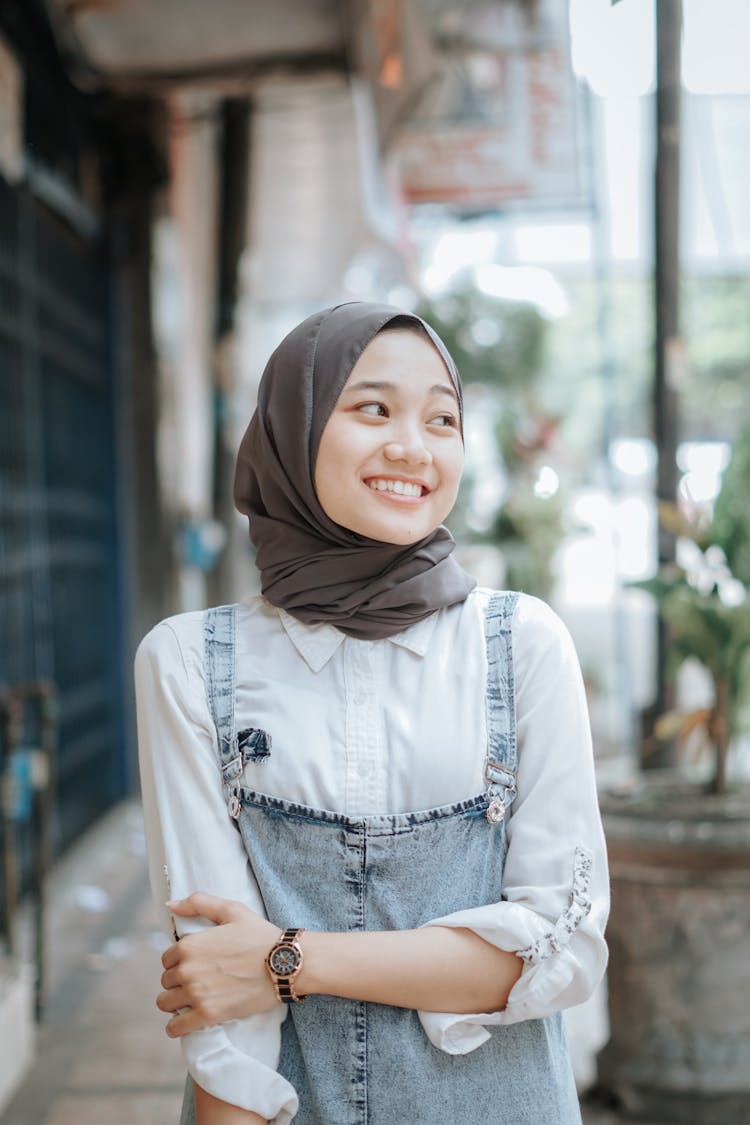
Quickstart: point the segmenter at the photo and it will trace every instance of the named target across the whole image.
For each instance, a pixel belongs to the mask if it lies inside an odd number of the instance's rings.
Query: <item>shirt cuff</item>
[[[505,1026],[533,1018],[541,1018],[555,1010],[554,1000],[565,990],[573,975],[573,966],[567,958],[561,958],[542,967],[525,964],[520,977],[511,990],[507,1004],[503,1010],[489,1013],[455,1014],[418,1011],[418,1015],[424,1030],[431,1043],[448,1054],[461,1055],[474,1051],[490,1038],[489,1026]]]
[[[489,1037],[488,1027],[507,1025],[534,1018],[544,1018],[565,1005],[558,1002],[581,969],[578,959],[568,946],[575,932],[591,911],[590,885],[592,862],[591,851],[578,846],[575,852],[573,883],[567,907],[554,922],[521,904],[505,901],[465,910],[430,921],[427,925],[469,929],[497,948],[516,954],[524,961],[521,975],[510,991],[505,1008],[499,1012],[462,1014],[419,1012],[419,1018],[428,1037],[435,1046],[450,1054],[466,1054],[481,1046]],[[587,998],[586,979],[581,979],[581,996],[571,1003],[581,1003]]]
[[[214,1097],[258,1114],[274,1125],[287,1125],[297,1113],[299,1104],[296,1090],[275,1068],[278,1062],[279,1026],[286,1012],[274,1010],[240,1021],[230,1021],[222,1025],[203,1029],[184,1036],[181,1041],[186,1065],[194,1081]]]

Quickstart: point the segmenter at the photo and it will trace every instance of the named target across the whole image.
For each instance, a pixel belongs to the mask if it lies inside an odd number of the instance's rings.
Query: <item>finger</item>
[[[184,982],[181,977],[177,969],[167,969],[161,976],[160,981],[161,987],[165,990],[173,990],[184,986]]]
[[[168,948],[162,955],[161,962],[164,969],[168,970],[175,967],[184,955],[184,950],[181,945],[175,943]]]
[[[173,1038],[179,1038],[184,1035],[201,1028],[207,1026],[206,1021],[201,1019],[200,1016],[188,1008],[171,1018],[165,1026],[165,1031],[168,1037]]]
[[[217,924],[223,924],[231,921],[235,917],[238,904],[234,901],[207,894],[201,892],[197,892],[184,899],[166,903],[167,907],[174,913],[182,917],[200,916]]]
[[[188,1000],[183,989],[177,988],[162,992],[156,997],[156,1005],[162,1012],[173,1013],[179,1010],[189,1007]]]

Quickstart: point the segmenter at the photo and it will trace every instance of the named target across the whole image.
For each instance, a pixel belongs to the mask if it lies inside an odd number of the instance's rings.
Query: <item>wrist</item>
[[[321,994],[331,991],[326,982],[325,964],[326,938],[331,936],[321,932],[305,930],[302,935],[303,961],[301,969],[296,980],[296,991],[299,996],[305,996],[313,994]]]
[[[288,927],[276,939],[266,955],[265,965],[273,986],[277,1002],[294,1003],[304,1000],[304,995],[297,991],[297,987],[304,960],[304,956],[300,940],[304,930],[296,927]]]
[[[385,936],[381,933],[374,935],[359,931],[333,932],[305,931],[303,935],[304,953],[304,962],[296,983],[298,995],[320,994],[355,999],[367,999],[360,995],[364,975],[378,962],[377,950],[372,947],[372,938],[381,939]]]

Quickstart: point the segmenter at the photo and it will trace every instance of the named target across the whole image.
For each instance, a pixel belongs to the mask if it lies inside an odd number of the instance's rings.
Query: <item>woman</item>
[[[142,780],[152,880],[157,898],[192,896],[169,904],[179,940],[165,955],[159,1007],[173,1014],[166,1032],[182,1039],[190,1075],[182,1121],[207,1125],[296,1120],[304,1125],[503,1122],[509,1125],[569,1125],[580,1120],[560,1011],[587,998],[604,972],[607,879],[582,681],[569,635],[550,609],[534,598],[479,589],[455,562],[444,520],[455,501],[463,463],[462,405],[459,375],[443,344],[424,321],[389,306],[352,302],[315,314],[292,331],[272,355],[261,382],[257,409],[240,447],[235,485],[236,506],[248,517],[264,594],[235,606],[163,621],[141,644],[136,662]]]

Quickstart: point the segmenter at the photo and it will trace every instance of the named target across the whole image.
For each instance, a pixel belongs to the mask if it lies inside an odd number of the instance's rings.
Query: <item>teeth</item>
[[[417,484],[403,481],[380,478],[371,479],[369,485],[371,489],[379,491],[385,491],[392,492],[396,494],[414,497],[418,497],[422,495],[422,487]]]

